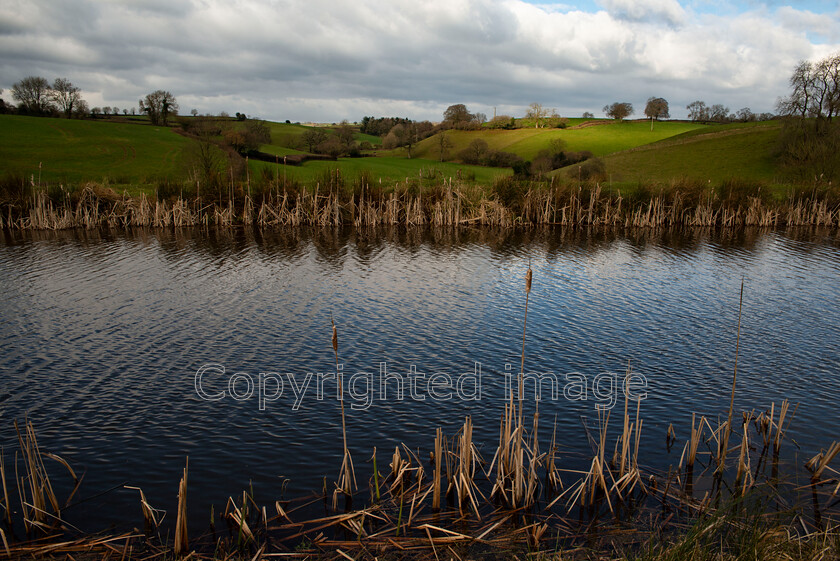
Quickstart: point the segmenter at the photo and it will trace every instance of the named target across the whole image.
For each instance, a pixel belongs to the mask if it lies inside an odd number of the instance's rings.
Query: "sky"
[[[758,113],[773,110],[777,99],[787,93],[789,76],[798,60],[814,60],[840,52],[840,3],[836,0],[739,0],[590,0],[561,2],[530,0],[0,0],[0,84],[3,99],[11,103],[11,85],[26,76],[65,77],[81,88],[88,105],[132,108],[148,93],[162,88],[176,95],[182,113],[246,113],[249,117],[307,122],[359,121],[364,116],[398,116],[439,121],[447,106],[461,102],[474,112],[522,116],[533,101],[572,118],[588,111],[602,117],[602,106],[617,101],[632,103],[639,117],[649,96],[668,99],[672,118],[685,118],[688,102],[724,103],[733,112],[745,106]]]

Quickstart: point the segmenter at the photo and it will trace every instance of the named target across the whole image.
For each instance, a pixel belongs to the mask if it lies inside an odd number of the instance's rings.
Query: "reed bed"
[[[733,228],[737,227],[840,226],[840,198],[831,188],[800,188],[780,198],[768,196],[762,187],[731,182],[714,187],[685,181],[658,186],[641,186],[626,195],[595,182],[525,181],[503,178],[487,188],[452,178],[428,185],[408,181],[385,187],[362,178],[350,187],[338,174],[330,174],[327,183],[310,188],[276,182],[252,189],[251,185],[231,187],[224,197],[204,197],[196,187],[157,197],[120,195],[106,186],[90,183],[68,191],[63,186],[41,187],[27,184],[12,191],[7,187],[0,189],[0,228],[44,230],[145,227],[168,228],[215,225],[224,227],[241,225],[265,228],[292,226],[424,226],[478,225],[508,227],[548,224],[576,227],[597,226],[632,228],[664,228],[676,226]]]

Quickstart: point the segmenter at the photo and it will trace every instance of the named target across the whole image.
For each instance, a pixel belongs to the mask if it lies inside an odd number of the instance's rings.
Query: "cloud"
[[[447,106],[457,102],[491,115],[494,107],[519,115],[534,100],[572,116],[619,99],[641,104],[653,94],[670,100],[674,117],[683,115],[680,108],[695,99],[764,111],[772,108],[776,98],[786,92],[788,75],[799,58],[813,58],[838,47],[830,42],[812,43],[807,33],[836,38],[836,23],[826,24],[805,11],[787,7],[774,12],[764,9],[734,15],[694,14],[673,0],[602,0],[603,10],[566,10],[514,0],[409,0],[337,2],[333,0],[206,0],[78,1],[8,0],[0,5],[0,87],[5,88],[29,74],[68,78],[81,87],[91,105],[136,106],[138,98],[155,89],[166,89],[176,94],[183,110],[243,112],[277,120],[357,120],[367,114],[439,119]]]
[[[676,26],[683,24],[687,18],[687,14],[679,3],[675,0],[600,0],[600,4],[612,15],[618,18],[636,22],[664,22]]]

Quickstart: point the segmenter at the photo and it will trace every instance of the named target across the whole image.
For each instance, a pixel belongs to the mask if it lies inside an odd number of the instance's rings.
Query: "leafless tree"
[[[448,158],[449,151],[453,145],[451,141],[444,130],[438,136],[439,160],[442,162]]]
[[[48,82],[44,77],[29,76],[12,85],[12,95],[15,100],[19,102],[20,106],[25,112],[33,114],[42,114],[50,112],[52,108],[50,94],[50,87]]]
[[[321,129],[314,127],[309,129],[302,134],[301,139],[308,148],[310,152],[314,152],[319,144],[326,140],[327,136],[327,133]]]
[[[729,112],[729,108],[721,104],[714,104],[710,109],[709,116],[712,121],[719,123],[724,123],[728,121]]]
[[[790,79],[791,95],[778,101],[777,109],[782,116],[813,117],[819,122],[831,122],[835,116],[840,115],[840,52],[813,63],[808,61],[803,61],[798,64]]]
[[[687,105],[686,108],[689,114],[689,119],[693,121],[708,121],[710,118],[710,112],[704,101],[697,100]]]
[[[545,107],[539,103],[535,102],[530,104],[527,112],[526,113],[526,118],[534,120],[535,128],[540,128],[544,126],[545,120],[552,111],[552,110]]]
[[[141,112],[147,113],[152,124],[166,126],[170,116],[176,115],[179,108],[176,98],[170,92],[162,90],[158,90],[147,95],[139,104]]]
[[[409,122],[395,125],[383,140],[383,148],[391,148],[402,147],[407,150],[407,157],[411,159],[411,148],[417,141],[416,129],[413,123]]]
[[[73,115],[74,109],[81,99],[80,88],[76,87],[66,78],[55,79],[50,92],[50,98],[57,106],[60,111],[68,118]]]

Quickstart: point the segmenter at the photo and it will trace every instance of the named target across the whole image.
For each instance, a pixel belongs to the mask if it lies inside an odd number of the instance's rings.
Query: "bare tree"
[[[529,105],[528,111],[526,113],[526,118],[533,119],[535,123],[535,128],[540,128],[544,126],[544,122],[552,110],[545,108],[541,103],[534,102]]]
[[[346,119],[341,121],[335,132],[335,133],[343,147],[348,151],[354,145],[355,137],[355,130]]]
[[[68,80],[64,78],[56,78],[50,92],[50,98],[57,106],[60,111],[68,118],[73,115],[74,109],[81,99],[80,88],[76,87]]]
[[[140,111],[147,113],[152,124],[166,126],[170,116],[176,115],[179,108],[176,98],[170,92],[162,90],[158,90],[148,95],[139,103]]]
[[[438,136],[439,161],[442,162],[448,157],[449,151],[453,145],[451,141],[444,130]]]
[[[75,117],[80,118],[85,118],[89,116],[91,112],[87,103],[84,99],[80,99],[76,104],[73,111]]]
[[[464,163],[474,165],[481,165],[486,155],[489,151],[489,146],[486,141],[480,138],[474,138],[467,147],[459,153],[459,156]]]
[[[724,123],[728,120],[729,108],[721,104],[714,104],[710,109],[709,116],[710,120],[720,123]]]
[[[785,116],[810,117],[814,118],[819,122],[831,122],[834,117],[840,115],[840,52],[814,63],[803,61],[798,64],[789,80],[792,90],[791,95],[778,101],[777,108],[780,114]]]
[[[582,118],[586,118],[590,119],[594,118],[594,114],[591,112],[586,111],[582,113]]]
[[[708,121],[710,118],[710,113],[709,109],[703,101],[697,100],[687,105],[686,108],[689,114],[689,119],[693,121]]]
[[[305,145],[307,145],[310,152],[314,152],[319,144],[321,144],[327,137],[327,133],[321,129],[312,127],[302,134],[301,139]]]
[[[604,106],[603,111],[607,116],[620,121],[632,114],[634,111],[632,104],[627,102],[616,102],[612,104]]]
[[[416,129],[413,123],[408,122],[395,125],[387,135],[383,141],[383,147],[387,148],[404,147],[407,151],[407,157],[411,159],[411,149],[417,140]]]
[[[48,81],[42,77],[30,76],[12,85],[12,97],[19,102],[21,107],[25,112],[33,114],[42,114],[50,112],[52,108],[50,96],[50,89]]]

